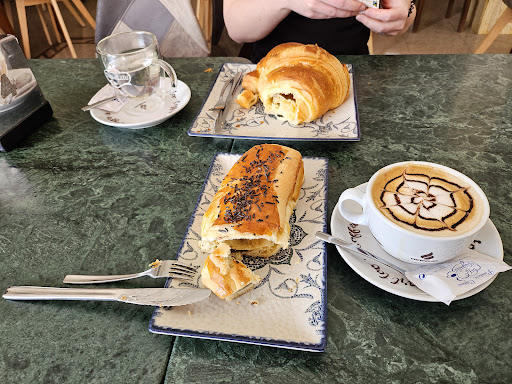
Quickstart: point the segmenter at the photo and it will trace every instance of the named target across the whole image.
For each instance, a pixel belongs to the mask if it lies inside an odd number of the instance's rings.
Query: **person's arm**
[[[238,43],[254,42],[263,38],[271,32],[291,11],[285,7],[286,0],[224,0],[224,4],[223,9],[225,26],[231,39]]]
[[[356,16],[356,19],[373,31],[385,35],[394,36],[405,32],[413,22],[416,14],[415,6],[411,8],[411,0],[381,0],[382,9],[370,8],[366,9],[363,13]],[[412,13],[408,13],[410,9]]]
[[[229,35],[236,43],[241,43],[258,41],[266,36],[292,11],[309,18],[316,19],[325,19],[339,17],[351,17],[358,14],[366,8],[364,4],[357,0],[224,0],[224,21]]]

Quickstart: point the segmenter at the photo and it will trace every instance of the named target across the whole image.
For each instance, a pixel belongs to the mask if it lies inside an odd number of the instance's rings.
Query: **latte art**
[[[417,232],[439,236],[456,236],[469,230],[480,220],[478,197],[463,181],[446,172],[424,166],[410,165],[399,169],[395,168],[378,178],[373,188],[373,199],[377,208],[388,218],[404,228]]]

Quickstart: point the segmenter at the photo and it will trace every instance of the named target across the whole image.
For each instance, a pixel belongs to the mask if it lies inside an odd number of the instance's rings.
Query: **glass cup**
[[[97,44],[96,50],[103,64],[105,76],[111,85],[127,97],[139,99],[145,99],[157,92],[165,93],[175,91],[177,84],[177,76],[172,66],[160,58],[157,39],[152,33],[143,31],[134,31],[114,34],[106,37]],[[164,82],[165,74],[169,77],[171,86],[169,90],[168,82]]]

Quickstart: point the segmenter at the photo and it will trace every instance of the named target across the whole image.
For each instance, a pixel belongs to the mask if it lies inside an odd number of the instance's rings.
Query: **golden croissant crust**
[[[237,101],[244,107],[252,107],[257,101],[257,97],[251,97],[250,93],[257,95],[262,102],[266,113],[276,115],[279,119],[286,120],[293,124],[299,124],[312,121],[320,117],[328,111],[341,105],[348,97],[350,86],[350,77],[346,65],[339,62],[337,58],[316,45],[306,45],[298,43],[284,43],[273,48],[257,65],[256,70],[245,75],[242,84],[244,91]]]

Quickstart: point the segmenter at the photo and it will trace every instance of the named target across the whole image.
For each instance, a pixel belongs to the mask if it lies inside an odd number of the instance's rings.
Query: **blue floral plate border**
[[[214,126],[218,112],[210,110],[219,98],[223,85],[238,72],[248,73],[256,68],[256,64],[224,63],[219,72],[202,107],[188,131],[188,135],[193,136],[238,139],[253,139],[303,141],[359,141],[361,137],[354,78],[354,70],[352,64],[347,64],[351,80],[349,97],[342,105],[326,113],[320,118],[312,122],[294,126],[285,121],[279,120],[274,116],[265,114],[263,107],[260,101],[251,109],[245,109],[238,105],[234,99],[226,108],[227,117],[225,125],[220,133],[215,133]]]
[[[224,301],[213,295],[201,302],[179,307],[165,308],[156,308],[150,321],[149,330],[154,333],[261,345],[309,351],[324,352],[326,344],[326,276],[327,257],[325,244],[314,237],[316,232],[326,230],[327,218],[328,161],[324,158],[304,157],[305,179],[295,211],[290,220],[291,230],[290,247],[269,258],[256,258],[244,257],[244,262],[262,278],[260,284],[253,290],[233,301]],[[195,209],[176,258],[200,270],[206,256],[199,248],[201,220],[224,176],[241,155],[220,153],[216,155],[212,162]],[[200,276],[192,283],[169,279],[166,287],[201,287]]]

